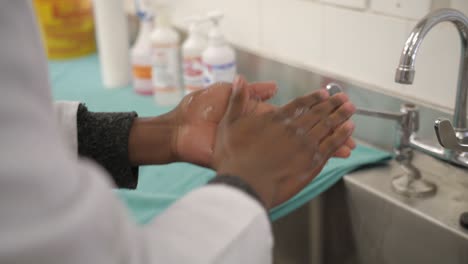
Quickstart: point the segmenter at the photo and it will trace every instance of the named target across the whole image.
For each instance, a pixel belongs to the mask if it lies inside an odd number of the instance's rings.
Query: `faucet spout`
[[[420,46],[426,35],[433,27],[441,22],[452,22],[458,30],[461,40],[461,58],[459,72],[459,76],[453,123],[455,127],[462,130],[467,128],[466,118],[467,114],[468,86],[468,51],[467,47],[468,43],[468,18],[462,13],[453,9],[440,9],[429,14],[420,21],[415,27],[408,38],[402,52],[399,65],[396,70],[395,81],[404,84],[413,84],[415,73],[415,62],[417,53]]]

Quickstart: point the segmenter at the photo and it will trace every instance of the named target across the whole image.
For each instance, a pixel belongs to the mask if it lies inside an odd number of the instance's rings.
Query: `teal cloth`
[[[149,116],[161,114],[170,110],[172,108],[157,106],[151,97],[146,97],[134,94],[130,86],[112,90],[104,89],[101,82],[98,58],[94,55],[71,61],[55,62],[49,62],[50,75],[54,99],[59,100],[72,100],[84,102],[91,111],[137,111],[140,116]],[[171,205],[175,201],[192,190],[203,185],[216,174],[211,170],[186,163],[175,163],[162,166],[145,166],[140,168],[139,182],[136,190],[116,190],[117,195],[126,203],[136,221],[143,224],[148,222]],[[358,146],[349,159],[331,159],[319,176],[318,176],[298,194],[286,202],[269,211],[271,219],[275,220],[286,215],[325,191],[348,173],[364,165],[383,162],[391,157],[389,153],[365,146]]]

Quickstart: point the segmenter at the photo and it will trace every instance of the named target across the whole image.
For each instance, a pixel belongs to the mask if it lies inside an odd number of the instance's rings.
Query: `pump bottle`
[[[236,59],[235,52],[231,46],[226,41],[219,27],[220,21],[223,17],[222,13],[216,11],[208,14],[208,19],[212,20],[213,26],[209,33],[208,47],[204,51],[202,55],[202,61],[204,68],[204,87],[208,86],[218,82],[233,82],[234,79],[237,73],[236,66]]]
[[[180,101],[181,97],[182,82],[180,56],[180,37],[176,30],[171,25],[168,11],[166,6],[159,6],[156,18],[156,26],[151,35],[152,51],[152,55],[151,59],[152,65],[152,80],[154,96],[156,103],[163,106],[170,106],[175,105]]]
[[[153,91],[151,75],[152,68],[151,59],[151,43],[150,36],[153,29],[153,15],[147,0],[136,0],[135,3],[137,12],[140,22],[140,27],[137,39],[131,50],[132,74],[134,91],[139,94],[146,95],[152,95]]]
[[[207,19],[203,19],[200,17],[191,17],[186,20],[189,24],[189,33],[187,38],[182,47],[183,61],[183,72],[185,91],[186,95],[187,94],[204,88],[203,81],[203,76],[202,53],[206,49],[207,45],[207,41],[206,36],[202,30],[201,25],[202,23],[207,21]]]

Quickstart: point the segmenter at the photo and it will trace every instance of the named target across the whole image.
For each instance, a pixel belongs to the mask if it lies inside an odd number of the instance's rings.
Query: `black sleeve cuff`
[[[77,118],[78,142],[78,155],[90,158],[94,160],[106,169],[112,177],[118,188],[127,188],[132,189],[136,188],[138,180],[138,167],[132,167],[129,160],[128,153],[128,143],[130,130],[134,119],[138,115],[134,112],[122,113],[107,113],[89,112],[84,104],[80,104],[78,109]]]
[[[224,184],[238,189],[242,191],[251,197],[256,200],[266,209],[265,205],[258,194],[257,193],[251,186],[239,177],[230,175],[219,175],[214,178],[207,183],[210,184]]]

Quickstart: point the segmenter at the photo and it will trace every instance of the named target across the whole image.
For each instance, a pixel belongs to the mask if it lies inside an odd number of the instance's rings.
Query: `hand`
[[[316,176],[330,157],[348,141],[354,129],[354,124],[349,120],[355,109],[344,94],[339,94],[329,98],[328,94],[323,90],[298,99],[281,108],[259,114],[246,114],[246,109],[248,105],[249,92],[245,82],[242,78],[238,78],[235,83],[236,91],[231,95],[228,109],[219,126],[213,157],[213,164],[219,174],[226,174],[235,175],[242,178],[254,188],[260,196],[266,207],[270,208],[285,201],[300,190]]]
[[[175,154],[178,160],[192,163],[208,167],[212,167],[212,157],[216,135],[218,134],[218,125],[225,114],[232,90],[232,84],[228,83],[217,83],[204,90],[194,92],[186,96],[176,108],[171,113],[176,124],[177,128],[175,136]],[[251,109],[257,113],[269,111],[275,108],[271,105],[266,103],[260,103],[273,97],[277,90],[276,84],[268,82],[262,82],[260,83],[253,83],[245,85],[250,95],[246,103],[246,107]]]
[[[132,125],[129,137],[129,161],[134,165],[166,164],[172,162],[183,161],[209,167],[212,165],[212,155],[215,137],[219,123],[224,115],[232,89],[232,84],[226,83],[217,83],[204,90],[194,92],[184,97],[179,105],[169,113],[157,117],[145,118],[137,118]],[[277,89],[275,83],[264,82],[248,84],[251,97],[248,103],[251,108],[258,112],[264,112],[273,109],[272,105],[257,102],[268,100],[275,94]]]

